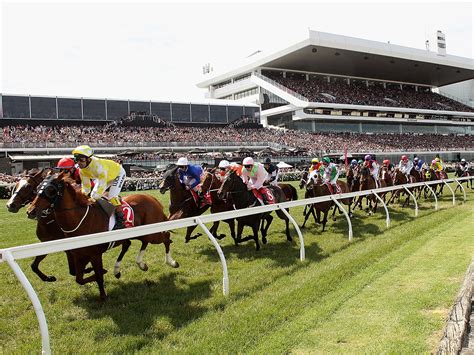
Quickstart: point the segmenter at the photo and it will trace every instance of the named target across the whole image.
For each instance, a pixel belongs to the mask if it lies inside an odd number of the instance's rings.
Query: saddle
[[[101,198],[96,201],[106,215],[106,216],[110,218],[109,225],[110,231],[115,225],[115,206],[106,199],[105,198]],[[134,212],[132,207],[124,200],[120,199],[122,209],[124,216],[125,221],[124,223],[126,228],[133,227],[134,225]]]

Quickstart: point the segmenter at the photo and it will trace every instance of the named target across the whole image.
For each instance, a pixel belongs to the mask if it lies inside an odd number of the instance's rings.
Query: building
[[[200,88],[207,88],[207,98],[232,100],[255,103],[261,106],[261,121],[263,125],[323,132],[399,133],[474,134],[474,63],[472,59],[350,37],[309,30],[308,38],[278,52],[222,74],[217,74],[197,84]]]

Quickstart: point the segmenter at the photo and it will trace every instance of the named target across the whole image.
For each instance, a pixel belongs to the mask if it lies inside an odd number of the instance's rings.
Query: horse
[[[247,208],[253,206],[258,203],[257,199],[252,191],[248,191],[247,185],[243,181],[239,175],[234,171],[229,171],[226,176],[221,186],[218,191],[218,196],[222,199],[231,194],[234,205],[238,209]],[[254,239],[257,252],[260,248],[258,237],[258,232],[261,220],[263,219],[267,222],[265,226],[263,221],[260,228],[262,235],[262,241],[265,245],[267,242],[266,236],[271,223],[273,219],[269,212],[236,218],[238,222],[237,235],[237,243]],[[273,194],[276,203],[285,202],[286,198],[281,189],[276,186],[268,186]],[[289,220],[282,210],[276,210],[278,217],[285,221],[286,228],[285,232],[288,241],[292,241],[289,231]],[[245,225],[250,226],[253,232],[253,236],[242,238],[243,229]]]
[[[428,169],[424,169],[426,170],[425,175],[425,181],[436,181],[440,179],[446,179],[448,178],[445,172],[443,171],[439,178],[437,173],[430,166]],[[438,184],[430,185],[437,196],[441,195],[443,192],[444,186],[443,182]],[[427,194],[427,189],[425,189],[425,199]]]
[[[419,182],[421,179],[419,172],[412,168],[410,172],[410,179],[408,179],[406,175],[396,166],[393,173],[393,184],[394,186],[398,185],[402,185],[412,183]],[[400,201],[401,192],[407,196],[401,207],[409,206],[410,200],[410,195],[406,194],[404,190],[400,189],[393,192],[387,204],[391,203],[397,196]],[[414,191],[415,198],[419,198],[421,193],[422,189],[414,188],[409,188],[410,191]],[[419,191],[417,197],[416,194],[417,190]]]
[[[463,171],[460,165],[457,165],[455,169],[455,177],[467,177],[472,176],[470,172],[471,171]],[[466,187],[473,189],[474,189],[474,185],[472,180],[471,179],[464,181],[460,181],[461,184],[465,182],[466,183]],[[455,194],[459,188],[460,189],[462,188],[458,185],[455,190]]]
[[[90,203],[87,196],[83,194],[68,174],[62,172],[47,177],[41,184],[37,195],[27,210],[28,218],[37,218],[52,213],[65,238],[102,232],[109,230],[109,217],[97,203]],[[112,247],[123,244],[130,246],[130,240],[121,240],[116,242],[96,245],[76,249],[69,251],[73,254],[76,274],[76,282],[82,285],[94,281],[98,284],[101,300],[105,300],[107,296],[105,290],[103,277],[104,273],[102,255],[106,251]],[[163,207],[159,201],[148,195],[137,194],[128,196],[123,199],[133,208],[135,216],[134,222],[136,226],[166,221],[166,216],[163,212]],[[147,243],[158,244],[164,243],[166,253],[165,263],[175,268],[180,266],[170,255],[170,247],[171,241],[169,232],[159,232],[135,238],[142,241],[142,248],[139,254],[139,264],[142,270],[146,271],[148,267],[142,260]],[[88,277],[84,277],[85,267],[89,261],[95,273]],[[121,266],[116,264],[115,269]]]
[[[392,174],[388,169],[388,167],[384,166],[382,166],[380,170],[380,176],[379,174],[380,181],[384,181],[386,186],[393,186],[393,178]]]
[[[198,207],[195,202],[191,192],[184,187],[179,180],[178,173],[178,166],[166,171],[159,186],[160,193],[165,194],[169,189],[170,193],[170,200],[169,211],[170,215],[169,220],[173,220],[190,217],[198,216],[205,212],[210,206],[206,205],[202,207]],[[196,226],[191,226],[187,228],[185,239],[186,244],[192,239],[196,239],[203,234],[199,233],[191,237],[191,235]]]
[[[325,230],[325,226],[327,222],[327,216],[328,212],[333,205],[333,201],[328,201],[312,204],[309,211],[305,215],[305,219],[303,223],[302,228],[304,228],[305,224],[311,213],[313,213],[314,218],[314,210],[316,210],[317,217],[318,218],[314,220],[323,225],[323,231]],[[318,173],[316,182],[310,181],[307,187],[309,193],[309,197],[315,197],[331,195],[331,190],[327,183],[323,183],[321,176]],[[341,180],[337,180],[337,184],[342,194],[350,192],[347,184]],[[351,206],[354,198],[346,198],[341,200],[342,203],[348,206],[349,210],[348,213],[350,217],[352,217]],[[341,215],[342,212],[337,205],[335,205],[332,216],[332,219],[335,220],[335,213],[337,209]],[[322,212],[323,214],[323,220],[320,219]]]
[[[222,180],[217,176],[217,169],[215,168],[205,172],[201,188],[203,193],[210,193],[212,203],[210,209],[211,207],[211,213],[216,213],[233,210],[232,198],[226,199],[220,199],[217,193],[218,190],[222,184]],[[225,234],[217,234],[217,230],[219,225],[219,221],[215,221],[211,227],[210,231],[215,238],[220,240],[225,237]],[[231,235],[236,245],[238,244],[236,239],[235,230],[235,223],[234,219],[223,220],[229,225],[230,232],[231,230]]]
[[[51,170],[41,169],[32,169],[15,184],[11,197],[6,204],[8,211],[12,213],[17,213],[23,207],[32,202],[36,195],[36,189],[46,176]],[[60,229],[53,216],[49,215],[38,219],[36,230],[36,234],[39,240],[43,242],[63,238],[64,234]],[[32,270],[42,281],[49,282],[53,282],[57,280],[55,276],[45,274],[38,268],[41,261],[45,259],[47,255],[43,255],[39,256],[36,256],[31,265]],[[73,276],[75,276],[74,262],[72,255],[69,251],[66,251],[69,269],[69,273]]]
[[[313,192],[312,185],[310,181],[308,181],[309,172],[310,171],[306,170],[302,173],[300,180],[299,187],[301,189],[305,188],[305,195],[304,197],[305,199],[313,197]],[[317,218],[315,213],[315,209],[310,207],[309,213],[307,213],[307,211],[308,205],[305,205],[304,207],[303,214],[304,218],[305,216],[305,220],[302,226],[304,229],[304,226],[306,222],[310,215],[312,215],[314,219],[315,223],[318,223],[319,218]]]
[[[361,168],[360,188],[359,186],[360,191],[367,190],[371,190],[376,188],[376,183],[374,177],[372,176],[368,167],[365,166]],[[378,200],[373,194],[366,196],[368,201],[368,206],[366,212],[370,215],[376,212]],[[380,180],[380,187],[386,187],[385,180]],[[381,197],[386,195],[384,192]],[[360,195],[359,200],[363,199]]]
[[[278,183],[278,187],[282,190],[285,195],[287,201],[291,201],[298,200],[298,194],[296,189],[293,185],[284,183]]]

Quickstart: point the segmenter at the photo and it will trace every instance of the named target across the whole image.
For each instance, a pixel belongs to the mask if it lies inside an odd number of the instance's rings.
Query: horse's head
[[[225,199],[227,195],[233,192],[245,192],[246,190],[245,184],[235,171],[231,170],[226,174],[226,175],[222,184],[218,191],[218,197],[221,199]]]
[[[13,189],[12,196],[8,201],[6,205],[9,212],[16,213],[23,207],[29,203],[35,198],[36,194],[36,190],[38,186],[44,178],[46,174],[46,170],[42,169],[40,170],[34,170],[30,171],[28,175],[22,177],[16,184]]]
[[[299,184],[299,188],[302,189],[307,183],[307,181],[309,173],[308,171],[304,171],[301,176],[300,182]]]
[[[169,170],[168,170],[164,173],[163,178],[159,185],[160,193],[164,194],[167,190],[172,190],[176,187],[177,181],[177,167],[175,167]]]
[[[39,185],[38,190],[36,196],[27,210],[27,214],[30,219],[35,219],[47,217],[51,212],[54,207],[60,200],[63,194],[64,190],[64,180],[63,182],[64,173],[58,173],[48,177]]]

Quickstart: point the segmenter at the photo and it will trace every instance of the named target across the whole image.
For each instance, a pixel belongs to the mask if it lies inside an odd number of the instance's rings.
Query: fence
[[[474,177],[459,178],[417,183],[335,195],[324,196],[275,204],[249,208],[170,221],[109,232],[105,232],[58,240],[15,247],[0,249],[0,262],[7,262],[26,291],[32,303],[38,319],[42,342],[42,353],[50,354],[49,334],[45,315],[41,304],[37,295],[29,281],[16,261],[21,259],[111,242],[132,238],[154,233],[192,226],[198,226],[202,228],[217,251],[223,268],[223,295],[229,295],[229,283],[226,260],[221,248],[217,241],[204,224],[277,210],[282,210],[295,227],[300,241],[300,260],[304,261],[305,257],[304,241],[303,236],[296,222],[286,209],[288,208],[329,201],[333,201],[345,215],[348,225],[348,237],[350,242],[353,236],[351,220],[347,212],[342,206],[338,200],[346,198],[373,195],[382,203],[386,214],[386,227],[390,227],[390,218],[387,206],[381,198],[379,193],[401,190],[406,191],[414,201],[415,207],[415,216],[418,216],[418,204],[414,195],[409,189],[415,187],[427,187],[431,192],[435,200],[435,209],[439,208],[437,198],[430,186],[436,184],[445,184],[451,193],[453,206],[455,203],[455,192],[448,183],[454,182],[460,187],[463,194],[463,200],[466,201],[466,191],[459,181],[464,181],[474,179]]]

